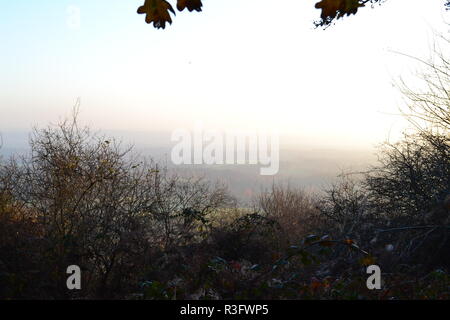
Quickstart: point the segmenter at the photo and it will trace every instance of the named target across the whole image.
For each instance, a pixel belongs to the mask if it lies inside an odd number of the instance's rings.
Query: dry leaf
[[[196,11],[202,11],[202,4],[201,0],[178,0],[177,3],[177,8],[179,11],[183,11],[186,8],[191,12],[195,10]]]
[[[164,0],[146,0],[143,6],[139,7],[137,12],[140,14],[146,14],[145,22],[149,24],[153,22],[154,27],[158,29],[160,28],[164,29],[167,21],[169,24],[173,23],[169,12],[170,10],[174,15],[175,13],[170,3]]]
[[[361,264],[365,266],[367,266],[375,264],[376,261],[374,257],[370,255],[363,257],[360,261]]]
[[[339,19],[345,15],[356,14],[359,7],[364,7],[364,4],[360,3],[360,0],[323,0],[317,3],[316,3],[315,7],[322,10],[321,15],[322,20],[324,24],[329,24],[331,20],[335,19]]]

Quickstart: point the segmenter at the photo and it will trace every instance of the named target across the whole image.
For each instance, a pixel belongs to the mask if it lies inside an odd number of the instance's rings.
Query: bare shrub
[[[447,52],[449,48],[450,40],[444,36],[439,35],[431,51],[431,56],[427,59],[422,59],[415,57],[407,56],[417,61],[423,66],[417,77],[418,82],[414,87],[410,85],[404,80],[400,79],[398,86],[406,100],[406,108],[402,113],[415,127],[421,131],[437,131],[444,134],[448,134],[450,127],[450,97],[449,93],[450,79],[450,62],[447,57]]]
[[[134,286],[154,252],[193,240],[200,224],[207,225],[207,215],[227,202],[229,198],[224,187],[210,184],[200,179],[182,179],[168,172],[150,160],[139,161],[136,155],[116,141],[92,133],[89,128],[78,126],[76,111],[72,119],[63,121],[56,125],[43,129],[35,129],[30,140],[31,153],[9,162],[1,167],[1,188],[2,215],[6,217],[4,199],[7,195],[16,207],[16,215],[32,220],[37,231],[35,244],[29,247],[37,253],[36,263],[39,276],[48,280],[54,296],[67,297],[65,283],[67,265],[76,264],[82,268],[84,277],[83,296],[108,297]],[[18,259],[21,254],[16,252]]]
[[[367,193],[361,181],[354,178],[353,174],[347,174],[343,173],[338,181],[332,184],[331,187],[325,190],[325,196],[321,198],[319,208],[322,215],[326,218],[324,228],[331,234],[338,238],[345,237],[360,241],[363,235],[366,235],[367,228],[371,226],[374,218],[370,209]]]
[[[397,143],[385,143],[379,158],[379,164],[371,168],[366,177],[366,183],[373,207],[378,211],[389,215],[391,219],[399,219],[410,225],[423,223],[432,207],[443,200],[449,194],[450,178],[450,150],[448,137],[424,132],[413,135],[406,135],[403,140]]]
[[[426,60],[413,57],[424,67],[419,75],[417,85],[413,87],[401,80],[399,86],[406,99],[407,107],[402,113],[416,129],[414,134],[405,134],[403,139],[396,143],[385,143],[381,150],[378,164],[367,173],[365,181],[372,209],[387,220],[383,229],[378,232],[379,238],[392,243],[399,261],[432,266],[450,266],[450,261],[445,254],[450,247],[448,228],[450,212],[446,199],[450,196],[450,97],[449,93],[450,77],[450,64],[444,52],[450,41],[441,35],[439,44],[435,44],[431,58]]]
[[[273,184],[271,189],[260,194],[255,207],[266,217],[272,219],[278,223],[283,231],[283,236],[290,242],[294,242],[302,238],[317,227],[319,217],[317,207],[317,202],[312,195],[300,189],[292,189],[292,187]]]

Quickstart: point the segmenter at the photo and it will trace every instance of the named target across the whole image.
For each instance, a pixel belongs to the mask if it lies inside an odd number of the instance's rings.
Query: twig
[[[450,229],[450,226],[443,226],[435,225],[431,225],[429,226],[417,226],[401,227],[389,229],[386,229],[382,230],[382,229],[375,231],[378,233],[388,232],[397,231],[403,231],[419,229],[430,229],[437,228],[435,229],[442,227],[440,228],[445,228]]]

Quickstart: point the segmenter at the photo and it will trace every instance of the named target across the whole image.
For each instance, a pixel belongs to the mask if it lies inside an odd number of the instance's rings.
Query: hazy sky
[[[390,0],[376,9],[364,8],[357,15],[346,18],[326,30],[315,29],[312,22],[319,17],[320,12],[314,8],[315,0],[204,0],[204,11],[200,13],[177,13],[173,25],[158,31],[144,22],[144,16],[135,13],[144,0],[39,0],[1,0],[0,21],[1,56],[0,63],[0,131],[29,129],[34,124],[43,125],[69,113],[77,97],[81,97],[81,118],[99,130],[170,131],[179,128],[192,129],[196,121],[202,121],[206,127],[224,129],[278,129],[282,134],[298,137],[297,144],[306,144],[358,146],[376,143],[401,129],[403,121],[387,113],[396,113],[402,100],[391,83],[401,75],[406,77],[417,69],[413,61],[392,52],[397,51],[425,58],[433,41],[433,29],[446,35],[450,29],[445,23],[446,14],[441,0]],[[69,6],[80,8],[80,28],[70,26]]]

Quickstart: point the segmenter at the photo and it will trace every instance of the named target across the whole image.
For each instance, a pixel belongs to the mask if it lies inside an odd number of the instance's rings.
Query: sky
[[[442,0],[389,0],[381,6],[362,8],[356,16],[347,17],[325,30],[314,28],[313,21],[318,19],[320,12],[314,8],[315,0],[236,0],[218,1],[204,0],[203,13],[180,12],[165,30],[157,30],[144,22],[144,16],[135,13],[144,0],[39,0],[1,0],[0,19],[0,131],[27,130],[35,125],[42,126],[68,115],[77,99],[81,98],[80,119],[95,129],[145,132],[171,132],[177,129],[192,129],[199,121],[207,128],[223,130],[277,130],[291,145],[308,145],[354,147],[370,146],[399,134],[407,124],[397,115],[403,101],[393,83],[401,76],[412,81],[418,69],[418,63],[395,52],[427,58],[434,38],[434,32],[448,34],[450,28]],[[79,26],[73,24],[74,7],[80,13]]]

